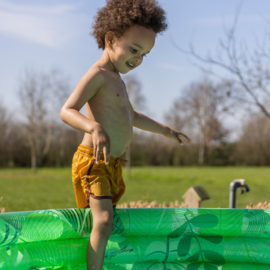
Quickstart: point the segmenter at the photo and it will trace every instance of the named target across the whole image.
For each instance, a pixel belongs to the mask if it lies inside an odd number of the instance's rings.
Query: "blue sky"
[[[16,94],[18,87],[18,80],[25,68],[32,68],[38,70],[49,71],[53,68],[58,68],[68,75],[73,89],[83,75],[101,56],[103,51],[98,49],[94,38],[89,34],[94,17],[98,9],[106,4],[106,0],[61,1],[42,0],[36,1],[0,0],[0,57],[1,61],[0,70],[0,97],[4,105],[16,112],[19,107],[19,103]],[[186,49],[191,39],[198,53],[205,55],[209,51],[216,52],[219,38],[224,37],[224,26],[228,28],[232,25],[237,7],[242,4],[236,35],[239,41],[245,40],[251,49],[255,47],[255,37],[262,41],[267,29],[266,17],[270,22],[270,0],[247,0],[243,1],[231,0],[222,1],[212,0],[191,0],[187,1],[181,0],[162,0],[158,1],[166,11],[169,27],[167,31],[158,36],[155,46],[142,65],[132,72],[141,81],[143,93],[147,101],[148,115],[156,120],[164,123],[163,116],[165,112],[188,84],[202,77],[202,73],[193,65],[190,57],[179,52],[172,44],[171,39],[181,47]]]

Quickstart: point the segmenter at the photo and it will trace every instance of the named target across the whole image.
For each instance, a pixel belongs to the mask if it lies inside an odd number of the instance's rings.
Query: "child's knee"
[[[114,224],[113,216],[109,213],[108,212],[104,212],[97,217],[93,217],[93,227],[101,231],[109,231],[111,232],[113,230]]]

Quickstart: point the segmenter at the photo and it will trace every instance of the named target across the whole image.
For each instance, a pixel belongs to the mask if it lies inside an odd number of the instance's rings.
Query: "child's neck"
[[[97,64],[101,67],[102,67],[107,70],[115,73],[119,75],[120,75],[118,71],[117,71],[110,58],[108,53],[107,49],[105,49],[102,56],[97,62]]]

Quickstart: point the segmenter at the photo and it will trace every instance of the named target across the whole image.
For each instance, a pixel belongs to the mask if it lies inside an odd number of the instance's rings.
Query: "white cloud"
[[[80,3],[76,6],[72,5],[44,6],[32,6],[11,4],[4,0],[0,0],[0,32],[2,32],[15,37],[29,40],[50,47],[59,47],[64,43],[72,39],[74,39],[79,36],[82,30],[81,25],[90,24],[85,15],[72,14],[73,11],[79,7]]]

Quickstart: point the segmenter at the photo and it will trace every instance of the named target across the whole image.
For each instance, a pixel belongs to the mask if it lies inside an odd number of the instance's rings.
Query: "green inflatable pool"
[[[172,270],[179,269],[195,270],[199,269],[212,270],[265,270],[270,269],[270,210],[245,209],[165,208],[137,208],[133,209],[114,209],[114,229],[108,242],[106,250],[103,269],[157,270]],[[0,214],[0,270],[66,269],[86,270],[86,249],[92,225],[91,209],[53,209],[36,211],[6,213]]]

